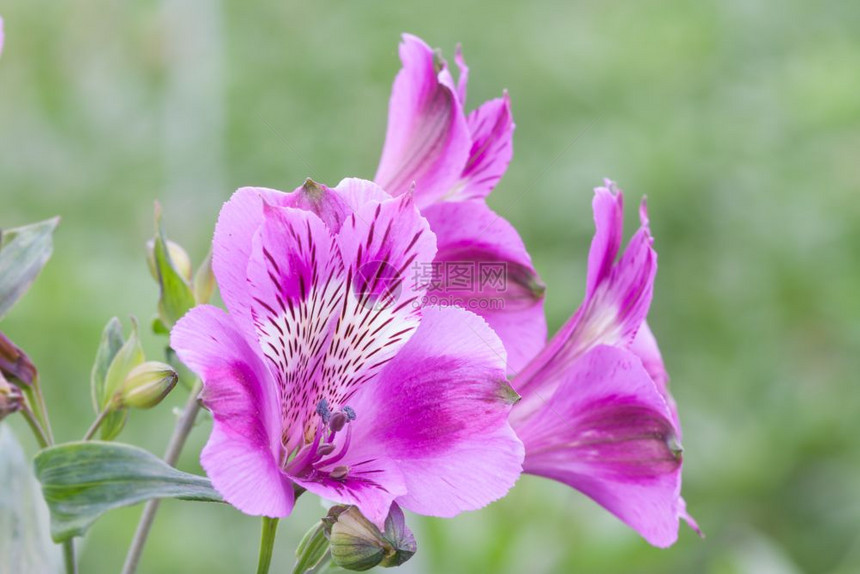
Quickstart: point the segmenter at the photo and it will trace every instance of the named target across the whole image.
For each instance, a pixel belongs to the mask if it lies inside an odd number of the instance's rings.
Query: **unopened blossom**
[[[596,188],[593,206],[596,230],[589,254],[585,300],[573,316],[529,365],[512,382],[524,399],[513,409],[512,424],[527,448],[523,471],[563,482],[588,495],[641,534],[651,544],[664,547],[675,543],[680,517],[685,519],[698,531],[680,496],[682,457],[680,425],[674,402],[666,386],[668,378],[654,337],[644,322],[651,302],[657,263],[644,201],[640,209],[641,224],[618,261],[623,229],[623,195],[609,180],[604,187]]]
[[[505,378],[505,348],[483,319],[460,308],[423,308],[423,287],[405,271],[415,262],[431,262],[436,252],[435,236],[415,206],[411,193],[392,198],[375,183],[346,179],[333,189],[310,181],[290,194],[259,188],[241,188],[221,210],[213,243],[213,269],[228,313],[207,305],[195,307],[174,326],[170,342],[182,360],[204,380],[203,401],[212,413],[215,426],[200,459],[215,488],[233,505],[247,514],[281,517],[290,513],[298,487],[339,503],[354,506],[381,528],[393,502],[418,513],[445,517],[480,507],[504,495],[520,474],[523,449],[507,421],[514,395]]]
[[[414,189],[415,200],[438,239],[438,251],[431,270],[417,269],[430,284],[429,301],[462,306],[482,316],[501,338],[507,350],[509,373],[516,372],[541,348],[547,338],[543,304],[545,288],[520,237],[512,225],[488,208],[484,200],[505,173],[513,152],[512,139],[514,128],[508,95],[485,102],[469,114],[464,112],[469,71],[459,47],[455,55],[460,77],[456,84],[444,59],[419,38],[406,34],[400,46],[402,68],[395,79],[390,100],[387,133],[375,181],[395,196]]]

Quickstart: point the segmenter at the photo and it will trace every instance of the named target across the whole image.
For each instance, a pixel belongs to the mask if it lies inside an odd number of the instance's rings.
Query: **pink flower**
[[[462,306],[481,315],[499,335],[507,349],[509,374],[515,372],[539,351],[546,339],[546,325],[543,310],[544,285],[535,271],[524,245],[513,226],[489,209],[484,199],[503,176],[512,157],[512,137],[514,128],[508,95],[486,102],[467,115],[464,111],[469,70],[458,47],[455,58],[460,74],[456,85],[445,61],[419,38],[406,34],[400,46],[400,55],[403,66],[393,85],[386,138],[375,181],[394,195],[404,194],[414,186],[415,200],[438,239],[438,252],[434,265],[435,283],[428,293],[431,301]]]
[[[641,226],[617,262],[623,231],[623,195],[609,180],[605,187],[597,188],[593,204],[596,230],[589,255],[586,295],[583,304],[537,357],[514,379],[514,386],[524,399],[512,410],[512,424],[527,448],[523,471],[563,482],[583,492],[635,529],[651,544],[662,547],[675,543],[680,516],[698,531],[681,498],[681,430],[675,404],[667,388],[668,378],[654,337],[645,321],[651,300],[657,265],[644,201],[640,209]]]
[[[212,412],[215,426],[200,459],[215,488],[233,505],[247,514],[281,517],[291,513],[296,486],[343,504],[353,504],[381,527],[393,501],[421,515],[450,516],[482,506],[504,495],[520,474],[523,448],[507,421],[514,395],[505,379],[505,351],[493,331],[478,316],[458,308],[423,308],[423,287],[407,271],[413,263],[433,261],[437,240],[408,193],[395,199],[371,182],[349,179],[332,189],[309,181],[291,194],[260,188],[241,188],[221,210],[213,244],[213,268],[229,314],[209,305],[193,308],[174,328],[170,340],[179,357],[204,380],[203,402]]]

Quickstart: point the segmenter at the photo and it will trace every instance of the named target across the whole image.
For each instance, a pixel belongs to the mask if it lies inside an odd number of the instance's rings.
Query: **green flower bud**
[[[192,271],[192,264],[190,258],[185,250],[178,244],[170,240],[166,240],[166,245],[169,258],[173,267],[187,282],[191,283]],[[156,265],[155,250],[155,240],[151,239],[146,243],[147,255],[147,265],[152,276],[157,282],[159,279]]]
[[[114,397],[118,408],[129,407],[144,409],[152,408],[161,402],[175,386],[178,380],[178,376],[172,367],[164,363],[153,361],[149,361],[141,364],[131,370],[126,377],[119,391]]]
[[[37,376],[37,370],[26,354],[0,331],[0,375],[12,380],[15,382],[24,386],[30,386]]]
[[[355,506],[334,506],[323,520],[327,527],[330,543],[330,550],[333,562],[342,568],[355,571],[363,571],[378,566],[389,567],[398,566],[408,560],[415,552],[417,547],[413,536],[406,525],[403,514],[397,505],[393,504],[385,525],[385,532],[380,532],[379,528],[369,520]]]
[[[20,389],[12,385],[3,377],[2,373],[0,373],[0,422],[9,415],[21,410],[24,403],[24,399]]]

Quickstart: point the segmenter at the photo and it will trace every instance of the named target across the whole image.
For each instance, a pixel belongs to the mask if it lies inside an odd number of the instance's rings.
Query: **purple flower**
[[[675,405],[667,387],[668,379],[655,339],[645,321],[650,304],[657,265],[644,201],[640,209],[641,225],[617,262],[623,231],[623,196],[610,180],[605,187],[597,188],[593,204],[596,230],[589,254],[586,294],[583,304],[537,357],[514,379],[514,386],[524,399],[512,409],[512,424],[527,448],[523,471],[563,482],[591,497],[642,535],[652,545],[664,547],[675,543],[680,516],[698,531],[695,522],[687,515],[684,500],[680,497],[682,457],[680,425]]]
[[[423,288],[404,271],[415,262],[433,261],[437,242],[409,193],[393,199],[372,182],[349,179],[332,189],[309,181],[291,194],[260,188],[241,188],[221,210],[213,243],[213,269],[229,314],[207,304],[193,309],[174,327],[170,341],[182,360],[204,380],[203,401],[213,414],[214,426],[200,461],[215,486],[228,502],[247,514],[281,517],[292,512],[295,485],[336,502],[355,505],[381,528],[392,502],[418,513],[445,517],[482,506],[504,495],[520,474],[523,448],[507,421],[513,396],[505,377],[505,352],[497,336],[480,317],[458,308],[423,308]]]
[[[508,95],[488,101],[467,115],[464,111],[469,71],[459,47],[454,57],[460,72],[456,85],[444,59],[419,38],[406,34],[399,48],[403,66],[393,83],[386,139],[375,181],[396,196],[414,188],[415,200],[438,239],[438,253],[433,265],[433,287],[428,290],[429,301],[460,306],[482,315],[501,338],[508,352],[508,371],[514,373],[539,351],[546,339],[546,325],[543,310],[544,285],[535,271],[524,245],[513,226],[489,209],[484,199],[503,176],[512,157],[512,138],[514,127]]]

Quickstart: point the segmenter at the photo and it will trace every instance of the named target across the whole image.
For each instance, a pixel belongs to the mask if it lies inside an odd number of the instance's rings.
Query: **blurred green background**
[[[639,198],[647,193],[660,264],[650,322],[660,341],[684,425],[686,501],[708,536],[703,542],[685,527],[670,550],[656,550],[587,499],[562,485],[525,476],[507,498],[481,511],[446,520],[412,518],[421,549],[401,572],[604,573],[860,573],[860,172],[860,3],[844,1],[758,0],[576,2],[436,2],[419,7],[381,1],[300,3],[193,0],[107,1],[3,0],[7,44],[0,63],[0,227],[62,215],[53,260],[1,328],[29,352],[41,370],[58,438],[79,438],[92,418],[87,380],[101,329],[110,316],[151,318],[158,294],[143,262],[143,244],[152,234],[152,203],[157,198],[164,204],[167,232],[198,260],[205,254],[219,207],[239,185],[292,189],[308,175],[332,185],[345,176],[373,177],[381,148],[400,32],[409,31],[451,54],[460,41],[472,70],[469,108],[509,89],[517,124],[514,161],[489,203],[519,229],[548,285],[547,313],[552,331],[572,313],[583,295],[586,255],[592,231],[590,189],[610,175],[626,190],[629,234]],[[225,506],[172,502],[164,503],[139,572],[251,572],[256,561],[259,521]],[[118,571],[141,509],[113,511],[93,528],[82,550],[82,573]],[[161,454],[172,427],[171,406],[135,414],[122,438]],[[323,510],[310,496],[280,528],[273,572],[287,572],[298,537]],[[203,421],[193,435],[180,467],[200,473],[197,457],[210,424]],[[165,341],[146,333],[146,349],[156,358]],[[29,453],[35,448],[19,421],[13,422]]]

